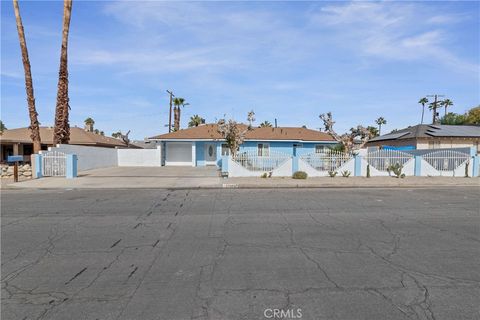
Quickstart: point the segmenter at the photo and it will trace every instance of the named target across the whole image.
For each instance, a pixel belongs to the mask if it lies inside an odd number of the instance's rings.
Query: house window
[[[315,145],[315,153],[323,153],[325,149],[325,146],[323,145]]]
[[[429,141],[428,146],[429,149],[436,149],[440,147],[440,141]]]
[[[258,146],[258,156],[269,156],[269,144],[263,143],[259,143]]]
[[[228,156],[230,154],[230,150],[227,144],[222,144],[221,147],[221,155],[224,156]]]

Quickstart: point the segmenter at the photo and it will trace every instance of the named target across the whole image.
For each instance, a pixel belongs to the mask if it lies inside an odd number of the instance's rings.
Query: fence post
[[[358,154],[354,156],[354,176],[361,176],[361,163],[362,157]]]
[[[299,160],[298,156],[293,156],[292,159],[292,175],[300,169],[298,169],[299,167]]]
[[[414,176],[421,176],[422,157],[423,156],[417,155],[415,155],[414,158]]]
[[[479,174],[480,168],[480,157],[479,155],[475,155],[474,157],[473,155],[473,162],[472,173],[472,177],[478,177],[480,173]]]
[[[70,178],[69,179],[77,177],[77,155],[73,154],[67,154],[66,157],[66,178]]]
[[[31,160],[32,166],[32,176],[36,179],[43,177],[42,176],[42,158],[41,154],[32,154]]]
[[[228,168],[229,156],[227,155],[223,155],[222,157],[221,168],[222,176],[224,176],[224,177],[228,175]]]

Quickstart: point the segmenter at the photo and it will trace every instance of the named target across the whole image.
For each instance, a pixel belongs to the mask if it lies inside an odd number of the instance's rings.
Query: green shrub
[[[308,176],[306,172],[300,171],[298,171],[296,172],[292,175],[293,180],[294,179],[306,179]]]
[[[341,173],[343,177],[348,178],[351,174],[351,172],[347,170],[343,171]]]
[[[263,173],[261,176],[261,178],[267,178],[268,177],[267,173]]]
[[[395,163],[397,164],[391,165],[387,168],[387,171],[390,175],[392,171],[394,175],[398,178],[404,178],[406,174],[402,173],[403,167],[404,166],[399,163]]]
[[[334,178],[337,174],[339,172],[335,171],[328,171],[329,176],[332,178]]]

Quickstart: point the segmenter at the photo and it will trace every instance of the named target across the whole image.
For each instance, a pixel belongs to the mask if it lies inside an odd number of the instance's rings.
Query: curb
[[[36,188],[32,187],[18,187],[14,186],[2,187],[1,190],[17,191],[24,190],[133,190],[137,189],[142,190],[215,190],[238,189],[299,189],[440,189],[456,187],[466,188],[469,187],[475,187],[480,188],[480,186],[464,184],[460,185],[398,185],[394,186],[374,185],[365,186],[353,185],[286,185],[269,186],[247,185],[240,185],[230,184],[227,186],[210,186],[188,187],[107,187],[65,187],[61,188],[57,187],[40,187]]]

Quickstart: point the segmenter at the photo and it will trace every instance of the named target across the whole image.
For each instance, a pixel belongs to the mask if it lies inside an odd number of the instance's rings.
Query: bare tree
[[[124,142],[127,147],[129,147],[130,143],[130,140],[128,136],[129,136],[130,130],[125,134],[122,134],[120,131],[120,137],[123,142]]]
[[[38,114],[36,110],[33,86],[33,82],[31,73],[31,69],[23,26],[20,14],[18,2],[17,0],[13,0],[14,12],[15,12],[16,22],[20,45],[24,70],[25,78],[25,86],[30,120],[30,124],[29,128],[30,132],[30,136],[32,140],[33,146],[33,152],[38,153],[41,149],[41,141],[38,117]]]
[[[229,120],[221,119],[217,122],[218,126],[218,131],[223,137],[230,151],[231,155],[236,155],[237,152],[240,146],[244,141],[246,133],[252,128],[248,126],[246,129],[242,129],[239,124],[235,120],[231,119]]]
[[[331,111],[326,113],[327,114],[322,114],[319,116],[322,121],[323,121],[324,125],[325,131],[329,133],[333,136],[335,140],[340,141],[341,139],[339,135],[333,130],[333,126],[335,123],[333,120]]]
[[[318,117],[324,122],[325,131],[331,134],[334,138],[336,140],[343,145],[343,149],[345,153],[350,153],[356,150],[363,148],[372,136],[372,133],[369,129],[359,125],[355,128],[351,128],[350,131],[342,135],[338,135],[333,128],[334,123],[332,113],[328,112],[327,114],[322,114]],[[360,139],[361,143],[355,146],[355,139]]]
[[[59,75],[57,94],[57,99],[55,117],[54,135],[53,140],[55,144],[63,143],[68,144],[70,138],[69,115],[70,105],[69,107],[68,84],[68,66],[67,55],[68,39],[72,6],[72,0],[64,0],[63,21],[63,28]]]

